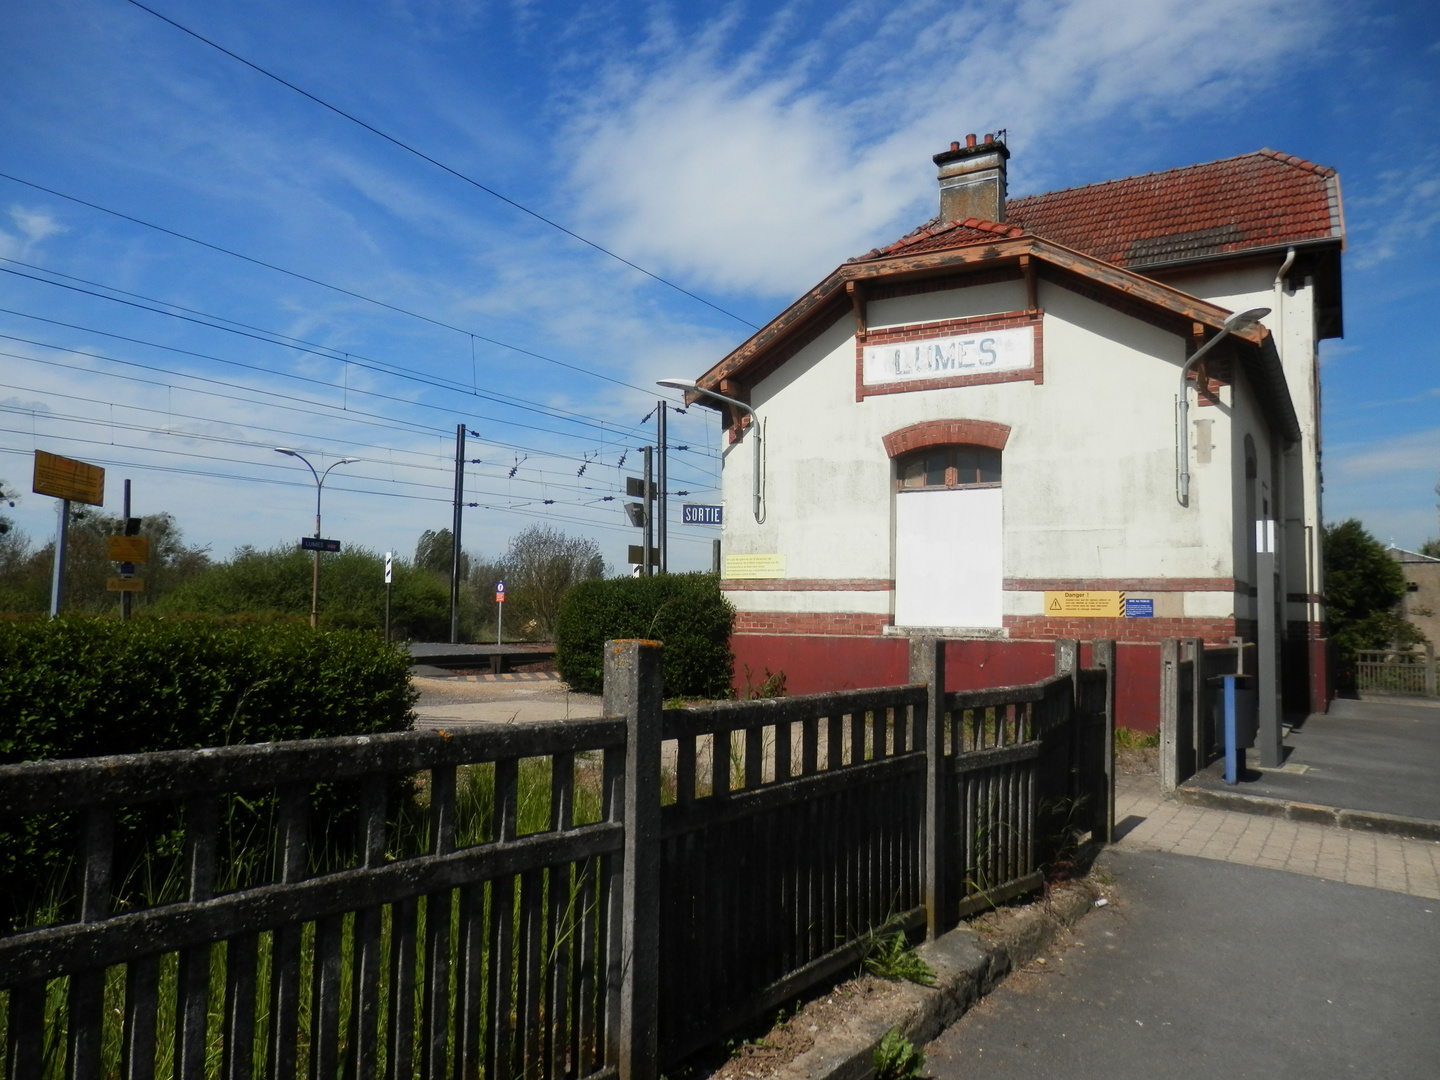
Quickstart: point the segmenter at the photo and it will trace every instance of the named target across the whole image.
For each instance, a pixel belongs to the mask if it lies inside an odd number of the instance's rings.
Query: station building
[[[1010,200],[1006,194],[1007,146],[987,134],[937,153],[939,215],[902,238],[842,264],[696,381],[699,387],[745,403],[744,410],[694,391],[686,399],[722,410],[729,434],[723,464],[722,587],[738,611],[732,645],[739,691],[781,670],[794,694],[905,682],[910,636],[947,637],[951,689],[1026,682],[1051,673],[1055,638],[1116,639],[1121,722],[1145,729],[1158,721],[1162,639],[1256,640],[1275,657],[1274,696],[1289,710],[1323,709],[1327,700],[1322,609],[1319,341],[1342,334],[1343,210],[1335,171],[1268,149],[1229,159]],[[1226,331],[1227,316],[1268,308],[1260,322]],[[1189,409],[1179,430],[1182,371]],[[751,456],[757,422],[762,451]]]

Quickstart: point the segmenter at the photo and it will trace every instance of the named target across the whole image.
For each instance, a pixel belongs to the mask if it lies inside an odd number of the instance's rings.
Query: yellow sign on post
[[[780,579],[786,576],[786,556],[782,554],[729,554],[724,557],[724,577],[728,579]]]
[[[1074,591],[1048,592],[1044,592],[1044,614],[1051,617],[1090,617],[1119,618],[1124,617],[1124,593],[1116,591]]]
[[[145,592],[145,579],[129,577],[112,577],[107,579],[107,590],[117,592]]]
[[[32,491],[37,494],[98,506],[103,505],[104,485],[104,468],[83,462],[38,450],[35,455]]]
[[[149,538],[134,536],[109,536],[107,540],[107,551],[109,562],[148,563]]]

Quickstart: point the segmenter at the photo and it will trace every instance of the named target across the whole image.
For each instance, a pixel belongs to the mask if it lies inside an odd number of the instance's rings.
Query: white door
[[[897,492],[896,533],[896,582],[895,623],[901,627],[1001,628],[1002,624],[1002,490],[999,486],[973,489]]]

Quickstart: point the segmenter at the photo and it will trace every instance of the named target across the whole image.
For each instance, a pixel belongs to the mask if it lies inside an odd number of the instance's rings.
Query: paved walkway
[[[1190,806],[1162,796],[1154,775],[1118,777],[1116,797],[1116,821],[1119,847],[1166,852],[1277,870],[1440,900],[1440,843],[1402,838],[1243,813]]]

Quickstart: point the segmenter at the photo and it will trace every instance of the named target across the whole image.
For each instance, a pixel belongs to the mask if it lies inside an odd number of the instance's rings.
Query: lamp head
[[[1225,318],[1223,325],[1225,330],[1229,332],[1241,332],[1249,329],[1271,313],[1271,308],[1261,307],[1233,313]]]
[[[274,447],[275,452],[294,457],[298,456],[297,452],[290,448]]]
[[[346,457],[335,463],[340,465],[359,462],[362,459]]]
[[[657,385],[664,387],[680,390],[688,392],[698,389],[697,384],[692,380],[669,378],[665,379],[657,380]]]

